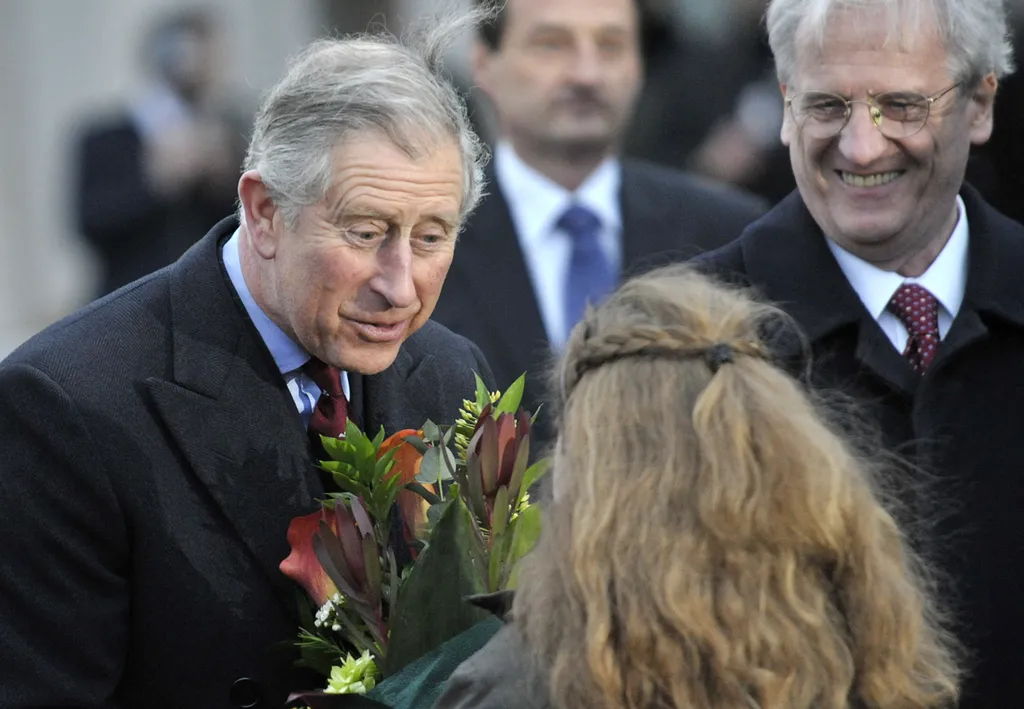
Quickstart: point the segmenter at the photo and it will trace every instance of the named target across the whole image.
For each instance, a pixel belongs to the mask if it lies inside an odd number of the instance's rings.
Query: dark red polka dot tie
[[[906,328],[909,336],[903,355],[917,372],[924,372],[935,358],[940,342],[940,335],[938,319],[939,303],[933,294],[926,289],[916,284],[904,283],[897,290],[886,308],[899,318]]]
[[[321,390],[321,394],[312,413],[308,429],[315,459],[321,460],[326,458],[319,435],[335,438],[344,433],[347,424],[348,404],[341,383],[340,370],[313,357],[303,366],[303,370]]]

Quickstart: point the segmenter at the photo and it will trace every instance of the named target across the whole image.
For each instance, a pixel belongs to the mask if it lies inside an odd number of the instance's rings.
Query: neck
[[[249,235],[243,223],[239,233],[239,259],[242,275],[254,301],[264,313],[280,326],[274,308],[270,307],[269,296],[273,295],[269,280],[265,276],[265,264],[255,251],[251,243]]]
[[[510,140],[512,145],[521,160],[535,170],[562,187],[571,192],[575,191],[600,164],[614,152],[606,146],[598,147],[567,146],[563,144],[558,146],[533,146],[523,141]]]
[[[955,203],[953,209],[937,233],[942,235],[942,239],[931,239],[925,242],[924,247],[919,249],[893,264],[891,269],[906,277],[919,277],[925,273],[942,251],[952,235],[959,219],[959,209]]]

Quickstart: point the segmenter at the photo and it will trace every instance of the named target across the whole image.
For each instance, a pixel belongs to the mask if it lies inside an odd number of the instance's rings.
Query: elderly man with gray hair
[[[1024,524],[1020,521],[1024,500],[1024,405],[1024,227],[994,210],[964,179],[970,148],[990,138],[998,82],[1013,71],[1004,0],[772,0],[767,12],[767,27],[786,107],[781,139],[788,146],[798,189],[736,241],[704,259],[711,270],[735,275],[790,311],[809,337],[814,383],[839,388],[859,400],[881,430],[882,446],[910,458],[914,472],[895,482],[895,494],[913,540],[940,566],[939,587],[952,612],[953,628],[966,645],[963,708],[1017,707],[1024,696]]]
[[[457,93],[438,71],[448,42],[473,15],[425,33],[417,44],[404,45],[383,36],[318,41],[301,54],[261,104],[238,189],[239,213],[219,223],[176,263],[120,290],[38,334],[0,364],[0,435],[5,453],[0,466],[0,707],[178,708],[282,706],[289,692],[320,684],[295,669],[296,588],[277,568],[290,551],[286,535],[291,518],[315,511],[325,491],[314,464],[319,432],[335,435],[348,417],[367,430],[416,428],[426,420],[453,421],[461,401],[474,390],[474,370],[492,385],[489,368],[476,346],[429,320],[447,272],[460,226],[480,197],[482,151]]]

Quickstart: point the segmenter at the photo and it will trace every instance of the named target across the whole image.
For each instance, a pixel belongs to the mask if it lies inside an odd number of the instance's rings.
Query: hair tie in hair
[[[717,372],[722,364],[730,363],[734,362],[734,351],[732,346],[724,342],[714,344],[707,349],[706,356],[706,360],[713,374]]]

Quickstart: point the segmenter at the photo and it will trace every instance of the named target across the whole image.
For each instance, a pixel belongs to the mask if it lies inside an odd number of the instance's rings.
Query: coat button
[[[263,697],[262,692],[262,687],[258,681],[248,678],[243,677],[238,679],[232,684],[229,695],[229,698],[233,705],[242,709],[253,709],[259,706]]]

